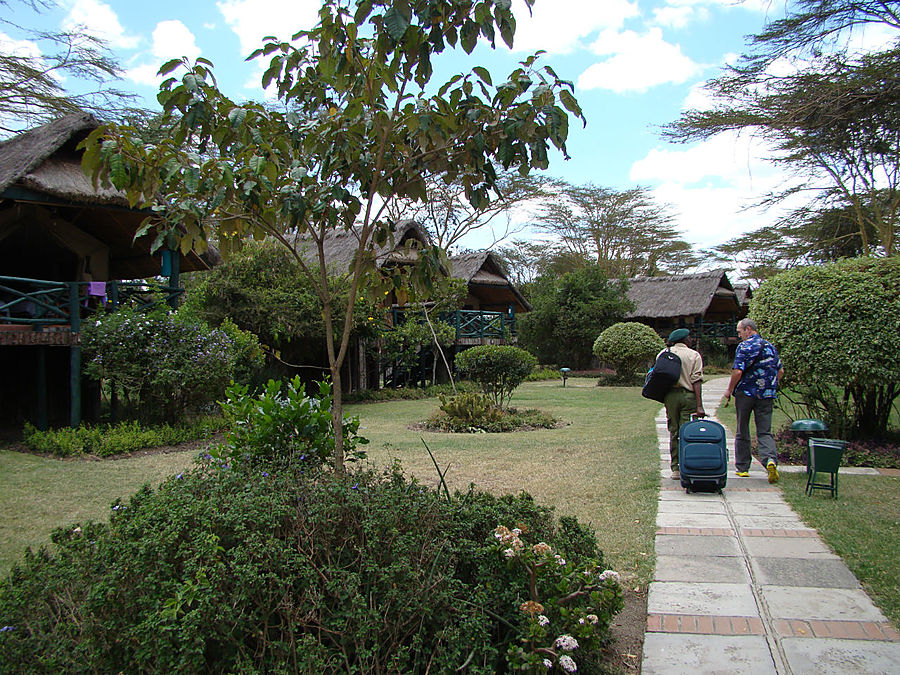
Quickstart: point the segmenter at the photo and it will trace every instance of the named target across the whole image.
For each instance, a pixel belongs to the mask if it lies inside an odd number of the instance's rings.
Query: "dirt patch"
[[[613,640],[612,644],[605,650],[607,664],[613,673],[641,673],[642,652],[647,616],[647,595],[645,591],[635,591],[628,589],[625,594],[623,610],[614,617],[611,629]]]

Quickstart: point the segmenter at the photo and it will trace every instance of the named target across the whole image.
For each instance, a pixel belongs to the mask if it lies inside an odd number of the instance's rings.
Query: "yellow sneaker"
[[[767,464],[768,480],[769,484],[776,484],[779,480],[779,475],[776,464],[773,460],[769,460]]]
[[[740,477],[748,477],[750,476],[749,471],[736,471],[736,475]]]

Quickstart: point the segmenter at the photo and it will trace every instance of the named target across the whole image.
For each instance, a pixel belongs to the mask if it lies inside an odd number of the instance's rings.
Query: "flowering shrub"
[[[529,600],[521,603],[520,635],[518,643],[510,645],[508,652],[509,664],[517,670],[539,674],[556,665],[568,673],[577,672],[576,649],[588,659],[596,658],[596,652],[609,638],[609,628],[612,618],[624,605],[624,596],[618,573],[604,569],[594,560],[567,561],[563,554],[544,541],[530,545],[523,539],[524,528],[510,528],[501,525],[495,529],[494,536],[502,556],[525,573]]]
[[[227,400],[219,403],[228,425],[225,441],[225,453],[258,463],[277,465],[301,462],[308,466],[318,466],[329,461],[334,449],[331,384],[327,381],[320,382],[318,397],[308,396],[298,376],[283,385],[281,381],[269,380],[264,389],[256,396],[251,396],[246,385],[234,384],[226,390]],[[345,415],[343,422],[344,447],[347,461],[355,461],[365,458],[365,453],[356,446],[369,443],[367,439],[357,436],[360,420]]]
[[[521,429],[552,428],[558,424],[558,420],[543,412],[535,409],[519,410],[512,408],[503,409],[497,406],[489,396],[473,392],[464,392],[452,397],[439,395],[441,403],[437,412],[430,416],[426,424],[427,428],[459,433],[496,432],[507,432]]]
[[[566,551],[564,566],[550,552],[532,560],[548,563],[537,571],[547,634],[524,645],[546,647],[543,657],[565,669],[571,661],[587,673],[593,633],[602,634],[608,619],[579,595],[569,602],[563,597],[593,585],[603,595],[606,582],[583,582],[574,578],[590,558],[602,558],[592,534],[572,519],[557,519],[526,495],[497,497],[474,490],[446,499],[398,472],[354,471],[342,474],[312,470],[300,465],[264,468],[205,455],[194,469],[170,478],[156,490],[145,487],[129,500],[113,503],[108,524],[74,524],[53,533],[54,549],[31,554],[0,583],[0,672],[92,672],[393,673],[416,674],[462,672],[479,675],[509,672],[522,661],[506,659],[521,638],[516,623],[540,625],[539,613],[523,615],[529,567],[498,553],[492,533],[498,522],[514,522],[556,551]],[[564,584],[558,594],[547,586],[552,578]]]
[[[187,413],[219,398],[240,364],[245,369],[256,360],[261,366],[262,354],[254,338],[232,326],[221,329],[209,329],[205,325],[181,319],[177,314],[158,309],[145,314],[124,307],[111,314],[99,316],[94,322],[85,326],[82,332],[82,342],[86,355],[85,372],[94,379],[112,381],[121,387],[128,402],[138,409],[138,416],[145,421],[177,421]],[[229,333],[242,335],[240,345]]]

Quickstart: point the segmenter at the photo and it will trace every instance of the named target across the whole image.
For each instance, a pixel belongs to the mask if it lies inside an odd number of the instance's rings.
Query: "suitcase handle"
[[[700,414],[701,413],[691,413],[691,421],[695,421],[697,419],[705,418],[708,416],[704,413]]]

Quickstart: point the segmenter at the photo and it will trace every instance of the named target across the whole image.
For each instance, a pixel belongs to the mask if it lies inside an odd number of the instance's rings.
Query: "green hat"
[[[668,342],[673,344],[682,341],[690,335],[689,329],[685,328],[680,328],[675,330],[670,334],[668,338]]]

